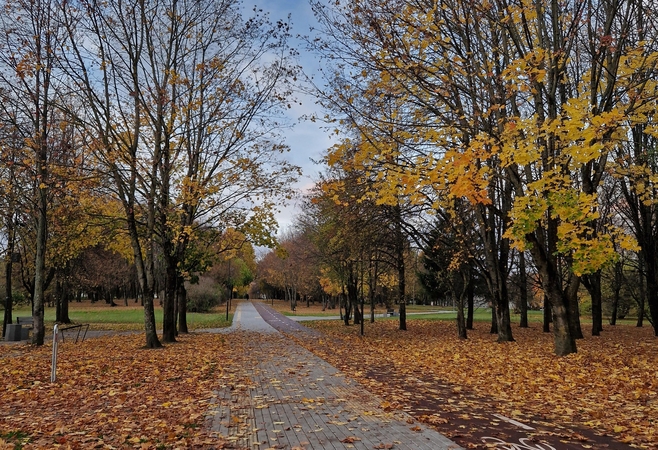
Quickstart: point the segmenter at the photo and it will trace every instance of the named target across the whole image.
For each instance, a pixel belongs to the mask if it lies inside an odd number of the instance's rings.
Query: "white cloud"
[[[302,168],[303,175],[295,186],[302,194],[309,191],[322,168],[312,162],[320,160],[325,151],[333,144],[328,132],[321,128],[321,123],[301,119],[315,115],[323,116],[313,97],[306,94],[299,94],[298,101],[302,103],[292,104],[288,114],[291,121],[296,123],[293,128],[285,132],[286,143],[290,146],[290,152],[287,157],[290,162]],[[305,73],[311,75],[317,73],[318,63],[314,56],[305,52],[303,41],[296,36],[310,34],[310,28],[316,24],[311,8],[307,0],[257,0],[250,2],[244,2],[245,16],[250,14],[254,6],[270,13],[271,21],[286,20],[289,14],[292,22],[292,34],[294,38],[292,44],[299,51],[299,62],[302,66]],[[291,225],[295,215],[299,214],[300,210],[297,201],[283,208],[277,216],[281,230]]]

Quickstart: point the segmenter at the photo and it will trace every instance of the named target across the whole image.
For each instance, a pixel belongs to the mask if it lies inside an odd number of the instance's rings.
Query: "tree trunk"
[[[178,283],[177,299],[178,307],[178,331],[181,333],[189,333],[187,322],[187,292],[185,286],[184,279],[180,276]]]
[[[7,232],[8,236],[7,251],[5,259],[5,296],[4,315],[2,333],[3,338],[6,334],[7,325],[12,323],[13,293],[12,281],[14,250],[14,226],[13,211],[10,211],[10,215],[7,221]]]
[[[601,280],[601,272],[600,270],[592,274],[582,276],[582,281],[590,295],[592,307],[592,336],[599,336],[601,331],[603,331],[602,305]]]
[[[62,283],[60,279],[57,279],[55,285],[55,303],[56,319],[55,317],[56,322],[60,322],[61,316],[62,293],[63,288],[62,287]]]
[[[572,336],[576,339],[583,339],[584,337],[581,326],[579,306],[577,293],[580,285],[580,277],[570,273],[568,285],[564,291],[564,296],[568,312],[569,323]]]
[[[496,214],[492,205],[478,205],[477,214],[483,243],[487,270],[485,274],[494,307],[492,312],[496,322],[495,327],[492,321],[491,333],[498,333],[498,342],[514,341],[511,326],[507,281],[508,281],[510,246],[509,239],[500,236],[504,235],[504,223],[502,231],[496,221]],[[490,198],[500,201],[499,210],[505,217],[511,208],[512,187],[508,180],[503,181],[503,188],[498,196],[499,187],[493,180],[489,188]]]
[[[547,297],[544,293],[543,310],[543,332],[548,333],[550,332],[550,325],[552,322],[552,315],[550,305]]]
[[[451,289],[453,301],[457,308],[457,325],[458,337],[461,339],[467,339],[467,332],[464,311],[464,306],[467,288],[467,282],[466,277],[463,270],[458,272],[453,272],[451,276],[452,280],[452,287]]]
[[[491,323],[490,334],[497,334],[498,332],[498,326],[496,308],[496,304],[493,300],[491,303]]]
[[[618,309],[620,298],[620,294],[623,282],[623,261],[617,261],[614,266],[613,293],[613,298],[611,316],[609,322],[610,325],[615,326],[617,321]]]
[[[353,311],[354,323],[356,325],[360,324],[360,320],[361,320],[358,303],[358,293],[357,278],[354,269],[354,265],[350,263],[350,267],[348,272],[347,289],[348,303]]]
[[[642,327],[645,313],[645,303],[646,299],[645,280],[643,267],[644,267],[643,259],[641,257],[638,262],[639,266],[638,275],[638,286],[639,290],[638,309],[638,316],[637,320],[636,327]],[[622,278],[623,278],[623,264],[619,271]]]
[[[521,251],[519,254],[519,272],[520,294],[519,304],[520,320],[520,328],[528,328],[528,301],[527,278],[525,255],[525,252]]]
[[[567,305],[567,301],[563,298],[558,290],[553,290],[548,296],[552,314],[553,322],[554,344],[555,354],[559,356],[565,356],[568,354],[577,352],[576,342],[572,332],[572,324],[569,317],[569,311]]]
[[[514,339],[512,335],[510,313],[506,284],[502,286],[503,291],[500,295],[499,306],[495,309],[496,313],[496,320],[498,328],[498,337],[497,342],[513,342]]]
[[[155,320],[154,304],[153,276],[149,273],[152,269],[152,263],[148,262],[151,250],[150,246],[147,242],[146,254],[146,258],[142,257],[141,245],[139,237],[137,233],[137,227],[134,215],[128,210],[128,225],[135,262],[140,289],[142,296],[141,300],[144,312],[145,344],[146,348],[161,348],[162,344],[158,338]]]
[[[38,171],[42,186],[38,190],[38,209],[35,265],[34,288],[33,319],[34,323],[32,343],[38,346],[43,345],[45,336],[44,317],[44,296],[45,274],[45,263],[47,236],[47,196],[45,184],[46,176],[46,158],[44,149],[44,155],[39,158],[39,169]]]
[[[654,332],[654,336],[658,336],[658,272],[655,262],[656,255],[648,255],[646,263],[647,281],[647,302],[649,306],[649,311]]]
[[[69,316],[69,305],[70,289],[70,285],[68,280],[66,276],[62,283],[62,294],[60,300],[60,317],[59,322],[66,324],[71,324],[72,322]]]
[[[176,342],[176,298],[178,290],[177,287],[178,278],[177,264],[172,256],[166,256],[171,250],[168,245],[164,245],[163,252],[165,254],[166,268],[166,273],[163,306],[163,328],[162,341],[166,343],[171,343]]]
[[[406,291],[405,268],[404,254],[405,246],[404,233],[403,235],[401,213],[399,204],[395,208],[395,218],[396,222],[395,226],[396,254],[396,260],[398,280],[398,287],[397,298],[399,306],[399,330],[407,330],[406,317]]]
[[[563,356],[577,351],[575,338],[572,333],[572,324],[569,315],[569,303],[570,299],[561,288],[561,281],[555,253],[557,238],[557,221],[550,219],[547,229],[550,238],[548,248],[544,247],[543,231],[542,227],[537,232],[539,236],[532,234],[526,235],[527,240],[531,243],[530,250],[539,274],[546,297],[550,306],[553,319],[554,349],[556,355]],[[573,290],[576,281],[572,279],[569,287]]]
[[[469,281],[467,295],[467,307],[466,330],[473,330],[474,310],[474,305],[475,287],[473,278],[471,276]]]

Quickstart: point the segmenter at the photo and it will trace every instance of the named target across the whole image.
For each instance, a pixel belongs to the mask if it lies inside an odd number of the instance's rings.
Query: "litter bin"
[[[5,339],[7,341],[22,341],[22,325],[18,324],[7,324]],[[26,331],[30,331],[27,328]]]

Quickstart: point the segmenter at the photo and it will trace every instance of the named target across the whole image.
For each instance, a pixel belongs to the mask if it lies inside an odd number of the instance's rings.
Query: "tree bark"
[[[7,253],[5,260],[5,303],[2,333],[3,338],[6,334],[7,325],[12,323],[13,293],[12,281],[13,267],[14,243],[14,226],[13,211],[10,211],[10,215],[7,221],[8,238]]]
[[[638,271],[638,286],[639,290],[638,309],[638,316],[636,324],[636,327],[642,327],[644,319],[645,313],[645,305],[646,297],[644,269],[644,260],[641,256],[638,262],[639,266]],[[623,279],[623,266],[622,264],[619,270],[620,277]],[[621,282],[620,284],[620,290],[621,288]]]
[[[583,339],[584,337],[580,320],[580,313],[577,293],[582,279],[574,274],[570,274],[568,283],[566,289],[564,289],[564,294],[566,303],[569,313],[569,323],[572,336],[576,339]]]
[[[544,295],[543,308],[543,332],[548,333],[550,332],[550,325],[552,322],[552,314],[550,304],[546,295]]]
[[[46,166],[47,162],[46,157],[46,151],[44,147],[40,152],[38,163],[38,177],[41,185],[38,189],[37,227],[36,246],[34,289],[33,317],[34,325],[32,343],[38,346],[43,345],[45,336],[44,317],[44,306],[45,262],[47,238],[47,207],[48,203],[47,196],[46,180],[47,176]],[[45,146],[45,141],[41,146]]]
[[[594,273],[582,276],[582,281],[590,295],[592,307],[592,336],[599,336],[601,331],[603,331],[602,303],[601,282],[601,272],[600,270]]]
[[[491,207],[481,204],[477,209],[481,232],[483,239],[487,270],[485,275],[492,299],[492,313],[496,323],[492,325],[491,333],[498,333],[498,342],[505,342],[514,341],[511,326],[507,281],[508,275],[508,265],[510,249],[509,240],[505,238],[498,239],[497,233],[498,229],[496,222],[496,217]],[[511,184],[505,181],[504,193],[499,200],[502,205],[501,209],[505,216],[511,205]],[[489,192],[496,192],[496,187],[492,186]],[[505,198],[507,194],[510,198]]]
[[[546,298],[550,306],[553,320],[554,350],[556,355],[563,356],[577,351],[575,338],[572,333],[572,325],[569,315],[569,299],[560,286],[561,282],[558,270],[556,257],[554,252],[547,251],[542,245],[543,239],[539,239],[534,234],[526,235],[527,240],[531,242],[530,250],[538,270]],[[547,227],[551,238],[551,242],[557,242],[557,224],[554,222]],[[543,229],[538,229],[540,235]],[[548,248],[554,248],[550,244]]]
[[[189,333],[188,329],[187,320],[187,292],[185,286],[184,280],[181,276],[178,281],[178,290],[177,294],[178,310],[178,331],[181,333]]]
[[[528,328],[528,301],[527,278],[525,255],[525,252],[521,251],[519,253],[519,272],[520,294],[519,304],[520,318],[520,328]]]
[[[474,306],[475,286],[473,278],[471,273],[469,280],[467,294],[467,305],[466,330],[473,330],[474,312]]]
[[[66,324],[71,324],[72,322],[69,316],[69,312],[70,284],[66,276],[62,283],[62,294],[60,300],[60,317],[59,322]]]
[[[162,341],[166,343],[171,343],[176,342],[176,311],[177,283],[179,278],[177,269],[177,265],[172,256],[165,256],[166,266],[165,290],[163,302],[163,328]],[[167,250],[172,251],[168,246],[164,246],[163,252],[167,255]]]
[[[398,280],[398,287],[397,298],[399,305],[399,330],[407,330],[406,317],[406,297],[405,262],[404,258],[405,242],[402,227],[402,222],[400,206],[396,204],[395,211],[395,238],[396,242],[395,246],[396,250],[396,261]]]

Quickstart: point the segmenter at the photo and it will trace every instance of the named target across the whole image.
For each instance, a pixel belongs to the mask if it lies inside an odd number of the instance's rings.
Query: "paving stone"
[[[326,449],[333,450],[386,448],[386,444],[393,444],[393,449],[428,450],[459,449],[458,445],[435,431],[415,422],[404,411],[386,411],[381,408],[382,401],[329,364],[276,331],[275,327],[287,325],[286,318],[271,311],[259,312],[253,303],[240,303],[235,316],[233,329],[241,330],[252,343],[249,357],[253,362],[254,367],[247,368],[251,384],[247,386],[236,386],[219,391],[211,413],[213,430],[227,437],[235,449]],[[307,333],[307,328],[287,319],[294,324],[296,333]],[[276,320],[274,328],[267,324],[261,314],[269,315],[268,321]],[[308,331],[309,337],[317,334],[312,330]]]

